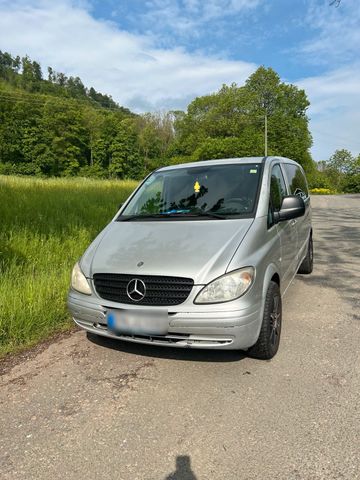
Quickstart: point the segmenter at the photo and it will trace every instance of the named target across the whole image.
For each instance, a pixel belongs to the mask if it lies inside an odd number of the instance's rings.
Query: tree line
[[[340,149],[335,151],[328,161],[322,161],[317,163],[316,168],[310,175],[310,181],[315,188],[323,188],[333,190],[337,192],[354,193],[360,193],[360,154],[356,156],[352,155],[351,152],[345,149]]]
[[[27,56],[20,58],[20,56],[13,57],[10,53],[0,51],[0,79],[9,86],[31,93],[38,93],[65,98],[71,98],[84,100],[102,107],[120,109],[127,113],[131,113],[128,109],[121,107],[113,100],[111,96],[102,94],[98,92],[92,87],[90,89],[86,88],[79,77],[67,76],[61,72],[57,72],[50,67],[47,68],[47,78],[44,77],[40,64],[32,60]]]
[[[270,68],[260,67],[240,86],[235,83],[223,86],[215,93],[195,98],[189,105],[186,112],[178,111],[151,113],[139,115],[117,104],[112,98],[84,85],[79,77],[69,77],[48,67],[46,79],[39,63],[26,56],[22,58],[0,51],[0,173],[48,176],[86,176],[126,178],[140,178],[150,171],[162,165],[217,158],[245,156],[262,156],[264,152],[264,133],[266,116],[268,135],[268,154],[287,156],[301,163],[312,180],[323,182],[323,172],[318,171],[310,155],[312,140],[308,125],[307,111],[309,104],[305,91],[293,85],[281,82],[278,74]]]

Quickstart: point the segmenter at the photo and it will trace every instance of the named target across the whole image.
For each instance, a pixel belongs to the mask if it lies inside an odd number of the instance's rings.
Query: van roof
[[[236,158],[216,159],[208,160],[186,163],[161,167],[156,171],[163,171],[172,170],[180,168],[187,168],[203,166],[212,165],[237,164],[257,164],[266,162],[271,161],[275,159],[288,163],[293,163],[297,165],[297,162],[284,157],[273,156],[261,157],[244,157]]]

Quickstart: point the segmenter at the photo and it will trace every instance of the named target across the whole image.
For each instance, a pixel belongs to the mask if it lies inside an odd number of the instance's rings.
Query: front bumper
[[[129,305],[107,302],[94,296],[85,296],[70,289],[68,297],[68,307],[76,324],[80,327],[89,332],[107,337],[137,343],[188,348],[235,349],[247,349],[257,341],[261,325],[262,311],[260,304],[240,310],[229,310],[228,303],[223,311],[219,305],[210,305],[208,311],[202,310],[198,312],[192,310],[188,312],[184,311],[184,306],[176,312],[176,307],[172,307],[168,314],[169,322],[168,334],[159,336],[141,335],[115,334],[107,328],[106,312],[108,308],[121,308],[128,309],[133,307]]]

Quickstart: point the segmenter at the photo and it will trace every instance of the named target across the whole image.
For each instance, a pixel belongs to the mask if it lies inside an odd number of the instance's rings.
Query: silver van
[[[290,159],[278,157],[254,157],[204,161],[160,168],[148,176],[127,200],[113,219],[90,245],[73,269],[68,305],[76,325],[92,333],[121,340],[146,344],[182,347],[247,350],[248,354],[257,358],[271,359],[278,351],[282,321],[282,297],[296,273],[312,273],[313,251],[310,201],[306,178],[300,165]]]

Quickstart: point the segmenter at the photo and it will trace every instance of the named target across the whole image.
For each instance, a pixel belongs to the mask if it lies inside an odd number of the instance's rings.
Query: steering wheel
[[[225,202],[224,209],[228,209],[245,210],[245,211],[250,209],[251,205],[251,199],[250,199],[246,197],[232,197],[225,200]]]

